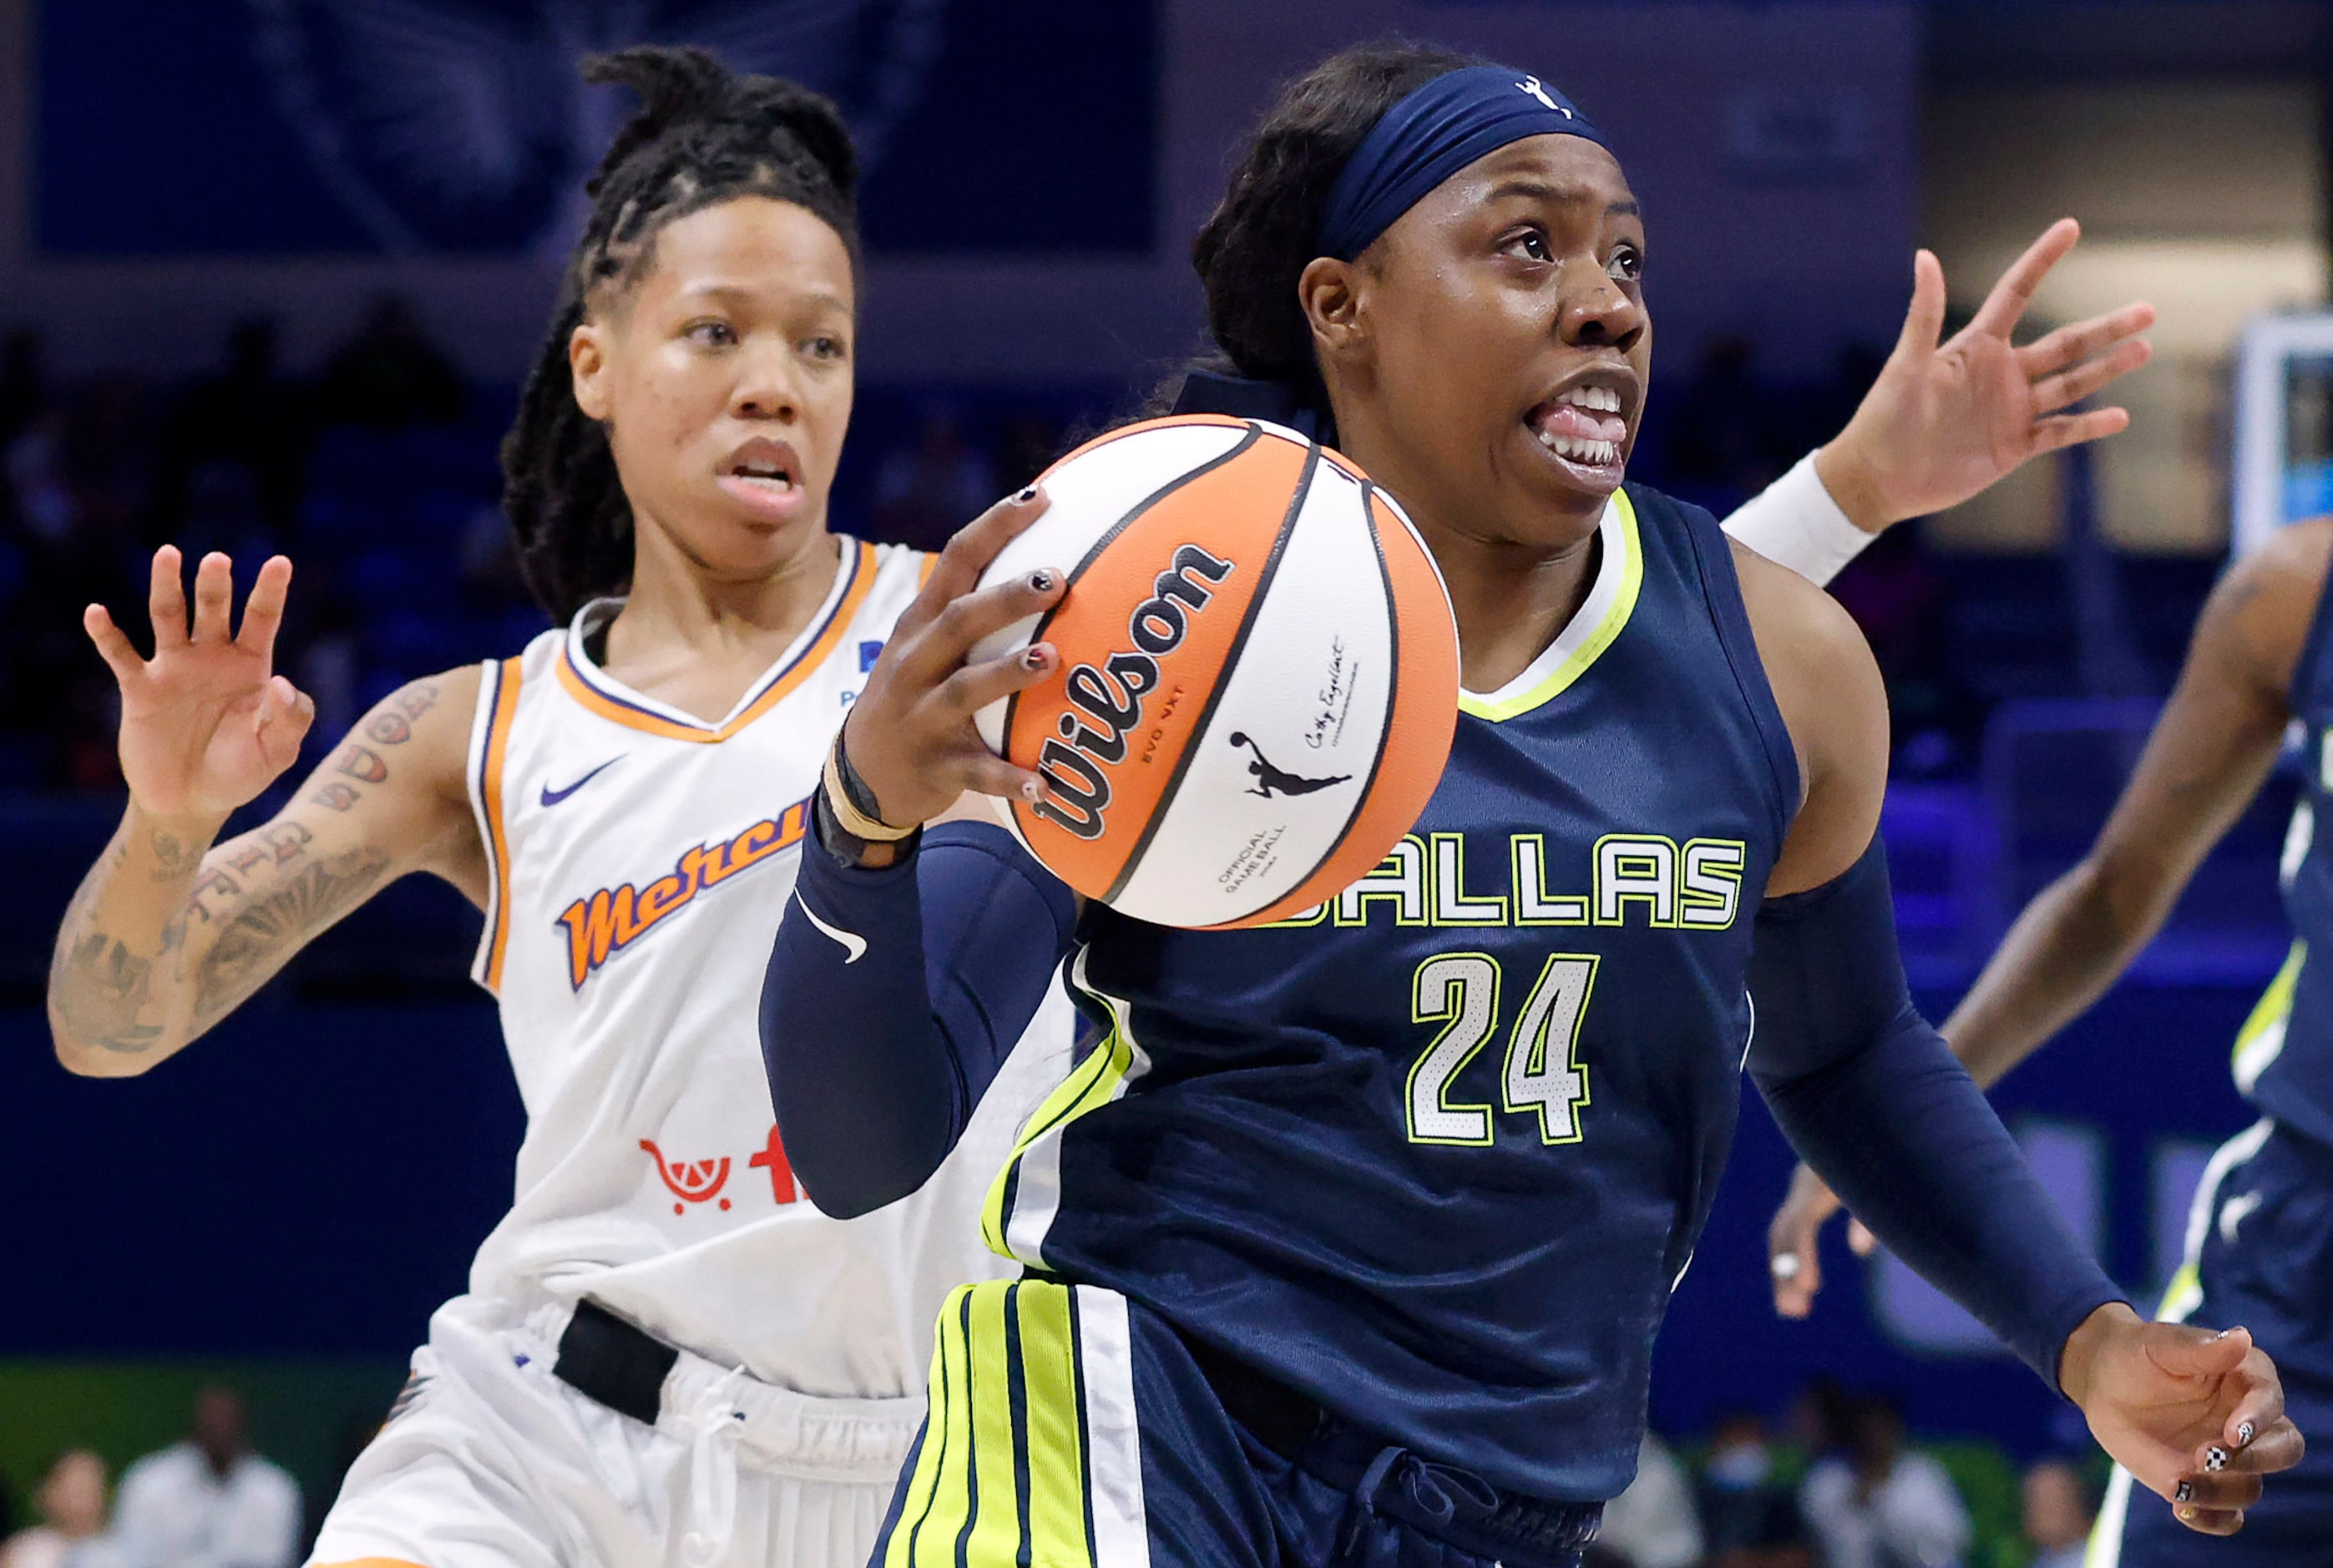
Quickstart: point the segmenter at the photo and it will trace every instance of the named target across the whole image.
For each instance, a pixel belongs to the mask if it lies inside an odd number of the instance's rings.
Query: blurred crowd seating
[[[63,896],[108,833],[118,790],[112,684],[79,629],[80,607],[98,600],[140,636],[147,558],[158,543],[232,553],[244,582],[268,553],[288,553],[298,569],[283,647],[286,672],[318,701],[312,755],[396,684],[442,668],[513,651],[545,623],[521,582],[499,512],[498,443],[514,408],[514,388],[469,385],[394,295],[375,302],[313,377],[289,375],[264,318],[236,326],[214,372],[175,385],[110,374],[62,382],[45,371],[39,337],[22,330],[0,339],[0,605],[14,633],[0,648],[0,820],[39,860],[36,897],[0,921],[1,995],[29,996]],[[2094,554],[1978,555],[1933,550],[1915,524],[1888,534],[1834,585],[1871,640],[1887,680],[1897,744],[1887,829],[1915,980],[1943,986],[1965,978],[2024,899],[2081,851],[2118,788],[2219,564],[2214,559]],[[1128,410],[1126,388],[949,389],[863,386],[832,508],[840,528],[931,547],[989,499],[1024,482],[1077,437]],[[1879,362],[1876,351],[1849,352],[1818,383],[1785,385],[1761,372],[1752,344],[1719,340],[1681,380],[1663,383],[1633,467],[1637,476],[1723,515],[1841,425]],[[2280,783],[2204,871],[2158,957],[2184,978],[2244,972],[2279,951],[2271,875],[2291,786]],[[407,887],[374,902],[301,967],[301,985],[341,991],[457,985],[472,917],[437,889]],[[2075,578],[2100,562],[2116,608],[2122,689],[2103,699],[2083,648]],[[2063,505],[2086,505],[2088,486],[2073,484]]]

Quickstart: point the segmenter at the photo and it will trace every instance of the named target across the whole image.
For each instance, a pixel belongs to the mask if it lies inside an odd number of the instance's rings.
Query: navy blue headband
[[[1575,135],[1608,148],[1608,141],[1563,96],[1531,75],[1496,66],[1461,68],[1435,77],[1400,99],[1375,124],[1343,168],[1325,206],[1315,253],[1350,261],[1434,188],[1466,165],[1515,140],[1541,134]],[[1334,438],[1325,413],[1303,381],[1254,380],[1203,370],[1188,373],[1172,411],[1178,414],[1209,412],[1273,420],[1315,438]]]
[[[1385,112],[1354,151],[1333,186],[1321,218],[1317,253],[1350,261],[1431,190],[1466,165],[1513,141],[1541,134],[1573,134],[1609,149],[1608,141],[1565,97],[1533,76],[1498,66],[1476,66],[1450,71],[1416,88]]]

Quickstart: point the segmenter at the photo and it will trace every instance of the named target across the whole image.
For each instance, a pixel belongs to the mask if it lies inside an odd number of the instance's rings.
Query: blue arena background
[[[369,33],[350,24],[370,8],[304,0],[81,0],[38,9],[34,243],[51,257],[361,254],[389,249],[494,255],[563,244],[562,214],[626,101],[613,90],[576,88],[572,65],[583,44],[597,44],[595,4],[548,7],[515,0],[412,0]],[[1152,248],[1157,23],[1151,0],[667,0],[642,8],[647,39],[735,38],[739,63],[802,75],[838,100],[872,154],[862,196],[863,233],[871,248],[895,253],[1141,254]],[[846,38],[805,50],[786,33],[791,13],[834,15]]]

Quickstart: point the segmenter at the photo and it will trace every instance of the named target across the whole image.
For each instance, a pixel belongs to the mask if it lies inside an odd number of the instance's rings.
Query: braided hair
[[[585,81],[629,85],[642,103],[619,131],[585,188],[595,204],[563,277],[558,309],[525,384],[515,421],[502,444],[504,510],[514,533],[519,564],[534,598],[562,623],[592,598],[623,591],[633,568],[632,520],[605,429],[581,411],[573,396],[568,349],[573,332],[601,303],[635,286],[652,264],[656,238],[666,225],[709,207],[748,195],[802,206],[836,231],[857,268],[856,155],[847,127],[830,101],[790,81],[732,72],[707,51],[693,47],[638,46],[584,62]]]
[[[1289,82],[1263,118],[1233,176],[1225,196],[1194,240],[1193,262],[1204,287],[1210,332],[1218,354],[1206,356],[1200,368],[1232,370],[1242,377],[1301,385],[1325,418],[1329,406],[1298,288],[1302,271],[1319,254],[1317,236],[1327,199],[1339,175],[1378,119],[1411,91],[1450,71],[1483,63],[1472,56],[1397,41],[1380,41],[1345,49]]]

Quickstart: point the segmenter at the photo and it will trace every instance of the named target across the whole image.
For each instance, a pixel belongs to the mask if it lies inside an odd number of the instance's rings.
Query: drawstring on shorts
[[[681,1545],[684,1568],[712,1568],[726,1553],[734,1534],[738,1489],[737,1446],[746,1414],[736,1407],[734,1396],[746,1374],[735,1367],[707,1386],[690,1413],[688,1526]]]

